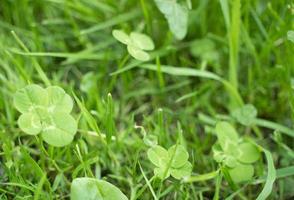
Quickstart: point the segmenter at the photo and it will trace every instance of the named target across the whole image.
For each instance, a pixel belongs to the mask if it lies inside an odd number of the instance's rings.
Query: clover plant
[[[106,181],[93,178],[88,178],[84,177],[82,178],[78,178],[74,179],[71,185],[71,189],[70,198],[72,200],[126,200],[128,199],[117,187],[110,183]]]
[[[180,40],[182,39],[186,36],[187,32],[188,24],[188,9],[185,7],[181,5],[175,0],[155,0],[155,3],[158,8],[165,17],[167,19],[169,27],[171,31],[175,36],[176,38]]]
[[[215,130],[218,138],[217,143],[213,146],[213,150],[214,158],[217,162],[222,163],[227,167],[230,175],[233,181],[237,183],[250,180],[254,174],[254,168],[252,164],[257,161],[260,157],[260,152],[258,148],[253,144],[244,140],[238,136],[238,134],[233,126],[227,122],[217,122]]]
[[[146,52],[145,51],[153,50],[154,48],[154,44],[151,38],[148,36],[144,34],[136,32],[131,32],[130,35],[126,34],[124,31],[120,30],[113,30],[112,33],[113,37],[122,43],[126,45],[127,45],[127,49],[130,55],[136,59],[142,61],[147,61],[150,59],[150,55]]]
[[[165,179],[169,177],[170,175],[177,179],[180,179],[187,176],[190,176],[192,169],[192,165],[188,160],[189,155],[188,153],[182,145],[176,144],[171,147],[167,150],[164,148],[158,145],[156,145],[152,147],[148,150],[147,155],[149,159],[156,167],[154,170],[154,174],[161,179]]]
[[[243,125],[248,126],[252,125],[253,124],[255,119],[256,119],[257,114],[257,110],[256,109],[253,105],[249,104],[247,104],[233,111],[232,115],[237,121]]]
[[[13,101],[15,106],[18,111],[22,113],[18,120],[18,125],[21,130],[30,135],[36,135],[41,133],[42,137],[44,141],[51,145],[59,147],[64,146],[68,144],[72,141],[77,130],[77,125],[76,121],[70,114],[73,107],[73,102],[70,96],[61,88],[57,86],[50,86],[45,89],[35,84],[32,84],[18,90],[14,95]]]

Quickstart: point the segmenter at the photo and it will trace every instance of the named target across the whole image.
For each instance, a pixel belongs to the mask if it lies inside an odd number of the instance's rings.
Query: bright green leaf
[[[292,42],[294,43],[294,31],[292,30],[291,30],[287,32],[287,39]]]
[[[19,126],[21,130],[30,135],[37,135],[42,129],[42,127],[41,122],[39,117],[36,113],[30,112],[32,113],[25,113],[20,116],[18,120],[18,126]]]
[[[254,174],[254,169],[252,165],[250,165],[238,164],[237,166],[231,169],[229,169],[229,173],[232,179],[235,183],[238,183],[251,180]]]
[[[65,93],[65,92],[62,88],[55,86],[50,86],[46,88],[46,90],[48,94],[49,107],[48,108],[49,112],[59,112],[70,113],[73,107],[73,101],[69,95]]]
[[[173,169],[171,169],[171,174],[174,178],[179,179],[183,178],[184,177],[190,176],[192,171],[192,164],[190,162],[186,162],[181,168]]]
[[[133,45],[141,49],[142,50],[153,50],[154,48],[154,44],[151,38],[148,36],[144,34],[135,32],[132,32],[130,35],[131,40]]]
[[[14,105],[18,111],[19,110],[22,113],[29,112],[33,111],[40,106],[46,106],[48,103],[48,95],[46,91],[46,90],[39,86],[34,84],[32,84],[18,90],[14,95],[13,102],[14,100]]]
[[[136,59],[142,61],[148,61],[150,58],[149,54],[137,47],[131,44],[127,46],[127,49],[131,56],[132,56]]]
[[[216,123],[216,127],[215,129],[218,139],[218,140],[222,148],[222,149],[226,149],[226,148],[229,143],[228,141],[230,141],[232,143],[238,143],[239,138],[237,133],[235,129],[230,123],[224,121]]]
[[[77,178],[75,179],[74,179],[71,185],[71,189],[70,198],[72,200],[127,200],[128,198],[115,186],[105,181],[92,178]]]
[[[68,145],[72,141],[77,130],[77,124],[74,118],[70,115],[65,113],[59,112],[53,114],[48,124],[47,122],[43,129],[42,134],[43,139],[49,144],[53,146],[57,146],[58,147]]]
[[[185,148],[181,145],[174,145],[168,149],[168,153],[171,160],[172,159],[171,167],[175,168],[179,168],[186,164],[186,163],[188,160],[189,155]]]
[[[171,172],[167,165],[165,165],[161,167],[156,167],[154,170],[154,174],[158,177],[163,180],[169,177]]]
[[[113,37],[122,43],[127,45],[128,44],[131,42],[130,38],[124,31],[120,30],[113,30],[112,33]]]
[[[260,153],[256,146],[248,142],[246,142],[239,145],[239,147],[240,153],[238,157],[238,160],[244,163],[253,163],[257,161],[260,157]]]
[[[233,168],[237,166],[238,164],[238,162],[236,158],[232,156],[226,156],[224,160],[224,164],[229,167]]]
[[[162,147],[158,145],[156,145],[148,150],[147,153],[148,158],[152,163],[158,167],[165,166],[168,161],[168,154],[167,150]]]
[[[236,157],[237,156],[240,154],[238,146],[239,144],[234,141],[228,140],[226,140],[224,144],[223,151],[224,149],[225,154]]]
[[[186,36],[188,24],[188,12],[187,8],[179,4],[174,0],[155,0],[155,2],[160,11],[163,13],[168,22],[170,30],[174,34],[176,38],[180,40],[184,38]]]

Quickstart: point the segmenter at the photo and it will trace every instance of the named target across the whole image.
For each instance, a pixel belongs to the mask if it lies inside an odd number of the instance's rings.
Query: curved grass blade
[[[276,178],[276,168],[275,170],[273,159],[271,153],[267,150],[263,148],[261,149],[264,151],[267,161],[268,171],[267,175],[266,182],[263,189],[259,195],[258,194],[257,200],[265,200],[270,194],[272,190],[274,182],[275,182]]]

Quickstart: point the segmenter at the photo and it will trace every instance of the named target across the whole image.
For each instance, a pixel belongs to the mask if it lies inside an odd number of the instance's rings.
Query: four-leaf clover
[[[148,36],[144,34],[136,32],[131,32],[130,35],[128,35],[124,32],[121,30],[113,30],[112,33],[115,39],[126,45],[127,45],[127,49],[130,55],[134,57],[136,59],[142,61],[147,61],[150,59],[150,55],[144,50],[153,50],[154,48],[154,44],[151,38]]]
[[[179,179],[190,175],[192,170],[192,166],[190,162],[188,160],[189,155],[188,153],[182,145],[177,144],[169,148],[168,151],[164,148],[158,145],[157,145],[153,147],[148,150],[147,155],[149,159],[156,167],[154,170],[154,174],[158,177],[162,179],[167,179],[171,174],[174,178]]]
[[[242,141],[239,137],[236,131],[232,125],[227,122],[217,122],[215,130],[217,135],[218,141],[213,147],[214,158],[217,162],[221,162],[229,168],[229,173],[233,181],[237,183],[250,180],[254,174],[254,168],[252,164],[257,161],[260,157],[260,153],[257,147],[251,143],[246,141]]]
[[[45,89],[35,84],[31,84],[17,91],[14,96],[14,105],[18,111],[22,113],[18,120],[18,124],[21,130],[30,135],[36,135],[40,133],[45,141],[49,144],[57,147],[64,146],[68,144],[72,141],[77,130],[77,124],[74,118],[70,114],[73,107],[73,102],[70,96],[61,88],[57,86],[50,86]]]

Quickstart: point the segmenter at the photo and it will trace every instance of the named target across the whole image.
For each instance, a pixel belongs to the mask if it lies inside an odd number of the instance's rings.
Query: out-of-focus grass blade
[[[84,59],[96,60],[100,60],[105,58],[105,53],[72,53],[54,52],[27,52],[29,53],[19,51],[14,49],[10,49],[11,52],[17,54],[27,56],[45,57],[52,57],[67,58]]]
[[[117,24],[119,24],[132,19],[136,17],[140,14],[140,10],[136,9],[137,10],[130,11],[112,18],[111,19],[93,26],[87,29],[81,30],[80,33],[81,34],[83,35],[88,34],[95,32],[96,32],[103,29],[108,28]]]
[[[257,200],[265,200],[270,194],[272,190],[274,182],[275,182],[276,178],[276,168],[275,170],[273,159],[271,153],[267,150],[263,148],[262,148],[264,153],[265,153],[266,158],[267,162],[267,166],[268,170],[266,181],[263,189],[259,195],[258,194]]]
[[[230,28],[230,20],[229,9],[228,0],[220,0],[221,8],[223,13],[226,26],[227,30],[231,29]]]
[[[290,176],[293,176],[294,174],[294,166],[290,166],[290,167],[281,168],[277,170],[277,178],[282,178]]]
[[[158,199],[152,187],[150,182],[146,176],[144,171],[143,170],[140,163],[138,163],[139,165],[139,167],[144,178],[146,182],[146,183],[148,186],[151,192],[153,197],[154,197],[155,200],[159,200]]]
[[[81,111],[83,116],[85,117],[85,119],[92,130],[93,130],[99,135],[102,142],[105,142],[103,137],[102,136],[99,128],[97,124],[95,119],[94,118],[87,109],[84,104],[75,94],[74,92],[73,94],[74,98],[77,103],[79,108],[80,108]]]
[[[218,81],[222,83],[239,106],[243,105],[243,101],[240,95],[236,89],[230,82],[211,72],[207,71],[190,68],[180,67],[169,66],[165,65],[161,65],[161,72],[172,75],[179,76],[192,76],[197,77],[206,78]],[[143,64],[138,67],[142,68],[157,71],[157,66],[152,64]]]
[[[292,130],[289,128],[282,125],[278,124],[277,123],[262,119],[255,119],[254,121],[256,125],[263,127],[269,128],[275,130],[276,130],[282,133],[289,135],[289,136],[294,137],[294,130]]]

